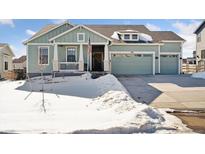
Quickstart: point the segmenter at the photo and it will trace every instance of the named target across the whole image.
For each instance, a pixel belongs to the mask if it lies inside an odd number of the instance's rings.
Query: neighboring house
[[[150,31],[143,25],[72,25],[68,23],[64,23],[59,25],[48,25],[43,28],[32,37],[24,43],[26,45],[27,53],[27,72],[33,76],[39,74],[41,69],[43,68],[43,72],[50,74],[54,72],[64,72],[77,71],[81,72],[86,70],[88,65],[90,71],[103,71],[115,74],[131,75],[132,74],[181,74],[182,54],[182,45],[185,39],[183,39],[173,32],[169,31]],[[93,50],[89,53],[88,48]]]
[[[197,59],[196,57],[197,61],[196,61],[198,65],[199,61],[205,61],[205,19],[195,31],[194,33],[196,34],[196,41],[197,39],[196,44],[196,55]]]
[[[13,60],[13,69],[16,70],[22,70],[26,69],[26,56],[22,56]]]
[[[183,60],[183,64],[196,64],[196,51],[193,51],[193,56],[192,57],[188,57],[184,59]]]
[[[8,44],[4,43],[0,43],[0,76],[3,77],[5,73],[6,73],[12,70],[13,68],[12,61],[13,56],[14,58],[14,54],[13,52],[9,46]]]

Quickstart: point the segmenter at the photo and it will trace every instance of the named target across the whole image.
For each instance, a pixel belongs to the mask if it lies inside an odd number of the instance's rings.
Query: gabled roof
[[[200,33],[205,27],[205,19],[194,32],[196,34]]]
[[[120,40],[116,40],[111,37],[115,31],[121,31],[132,30],[137,31],[140,33],[144,33],[150,35],[153,39],[153,43],[158,43],[164,41],[162,40],[173,41],[185,41],[185,40],[175,33],[171,31],[151,31],[146,27],[143,25],[78,25],[50,39],[50,41],[67,33],[75,29],[80,26],[84,26],[86,28],[107,39],[117,43],[125,43],[124,41]],[[60,26],[58,25],[48,25],[44,27],[27,41],[27,42],[33,39],[43,35],[56,28]]]
[[[26,55],[22,56],[13,60],[13,63],[22,63],[26,61],[26,56],[24,56]]]
[[[0,48],[4,47],[9,44],[5,43],[0,43]]]
[[[115,42],[122,42],[124,41],[115,40],[112,38],[111,37],[113,33],[113,32],[117,31],[130,30],[138,31],[138,32],[147,34],[151,36],[152,36],[154,44],[155,43],[157,43],[163,41],[161,40],[180,41],[185,41],[184,39],[179,36],[175,33],[170,31],[151,31],[146,27],[143,25],[85,25],[88,27],[110,38]]]
[[[35,34],[30,38],[24,42],[22,43],[24,44],[28,43],[28,42],[37,38],[53,30],[54,30],[59,27],[65,24],[68,24],[73,26],[73,25],[67,22],[65,22],[61,24],[50,24],[45,26],[41,29]]]
[[[110,39],[110,38],[106,36],[101,33],[99,33],[99,32],[92,29],[84,25],[78,25],[74,27],[56,36],[48,40],[50,41],[55,40],[55,39],[60,37],[80,27],[86,28],[85,29],[94,33],[108,40],[112,41],[112,39]]]
[[[11,56],[15,57],[13,56],[15,56],[12,50],[9,45],[10,44],[4,43],[0,43],[0,49],[7,48],[11,54]]]

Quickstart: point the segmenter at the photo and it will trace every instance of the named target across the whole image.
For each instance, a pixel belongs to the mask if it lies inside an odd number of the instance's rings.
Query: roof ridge
[[[134,25],[130,24],[129,25],[123,24],[84,24],[82,25],[89,26],[143,26],[147,27],[145,25],[141,24],[134,24],[136,25],[132,24]]]

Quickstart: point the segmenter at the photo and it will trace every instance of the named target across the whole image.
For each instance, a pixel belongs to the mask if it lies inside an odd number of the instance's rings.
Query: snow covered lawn
[[[3,133],[187,133],[192,131],[182,124],[181,120],[169,114],[162,110],[158,110],[143,104],[135,102],[129,95],[125,89],[115,77],[111,75],[107,75],[96,79],[91,79],[87,73],[86,75],[74,77],[56,78],[52,79],[48,75],[44,81],[39,78],[34,78],[31,82],[19,81],[6,81],[0,82],[0,132]],[[41,90],[42,86],[42,82],[44,82],[45,98],[45,103],[46,113],[43,112],[42,103],[42,94]]]
[[[192,74],[192,77],[196,78],[200,78],[205,79],[205,72],[200,72]]]

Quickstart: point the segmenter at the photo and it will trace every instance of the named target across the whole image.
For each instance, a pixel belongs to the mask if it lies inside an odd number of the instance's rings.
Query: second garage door
[[[161,55],[160,58],[160,74],[178,74],[178,55]]]
[[[142,74],[153,74],[153,59],[152,54],[112,54],[111,59],[111,69],[113,74],[129,75]]]

